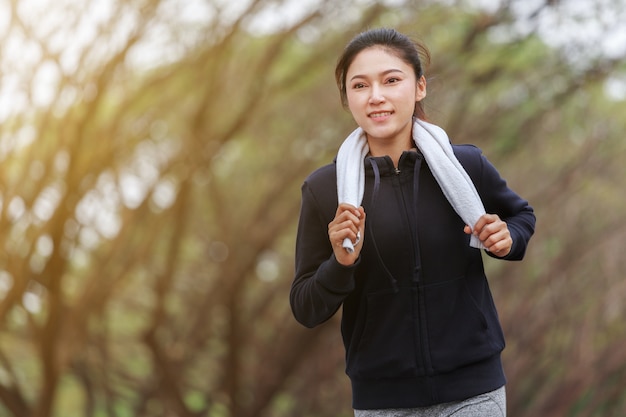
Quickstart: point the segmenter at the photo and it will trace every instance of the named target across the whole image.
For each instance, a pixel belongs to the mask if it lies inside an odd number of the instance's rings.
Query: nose
[[[381,87],[375,84],[371,87],[371,92],[369,100],[370,104],[378,104],[385,101],[384,95],[382,93]]]

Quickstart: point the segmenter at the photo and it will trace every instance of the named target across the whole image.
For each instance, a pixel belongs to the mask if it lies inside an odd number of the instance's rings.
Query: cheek
[[[347,106],[350,111],[353,115],[354,116],[356,116],[355,112],[358,113],[358,109],[360,108],[360,104],[358,99],[354,96],[348,95],[347,98]]]
[[[354,107],[357,102],[358,101],[356,95],[351,93],[349,91],[346,96],[346,100],[349,107]]]

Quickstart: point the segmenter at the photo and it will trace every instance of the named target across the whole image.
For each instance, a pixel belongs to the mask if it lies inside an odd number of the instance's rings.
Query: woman
[[[527,202],[512,191],[476,146],[451,145],[443,129],[427,122],[422,102],[426,95],[426,82],[419,53],[428,59],[427,50],[393,29],[374,29],[358,35],[348,44],[336,67],[336,80],[343,100],[359,127],[343,142],[335,162],[313,172],[304,182],[296,248],[296,272],[289,299],[295,318],[309,328],[325,322],[343,305],[342,334],[346,352],[346,371],[352,383],[354,416],[506,416],[504,378],[500,355],[505,342],[483,267],[481,248],[489,256],[509,260],[522,260],[535,224],[534,212]]]

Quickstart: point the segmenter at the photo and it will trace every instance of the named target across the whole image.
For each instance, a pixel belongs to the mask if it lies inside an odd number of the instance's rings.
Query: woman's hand
[[[483,214],[471,230],[466,224],[464,231],[468,234],[473,233],[483,244],[488,251],[499,257],[505,257],[510,253],[513,242],[506,223],[500,219],[498,215],[494,214]]]
[[[356,207],[342,202],[338,207],[333,221],[329,223],[328,228],[329,239],[338,262],[343,265],[352,265],[358,258],[363,244],[365,224],[365,213],[363,207]],[[353,253],[349,253],[343,246],[343,242],[346,237],[355,244]],[[357,235],[361,236],[359,242],[357,242]]]

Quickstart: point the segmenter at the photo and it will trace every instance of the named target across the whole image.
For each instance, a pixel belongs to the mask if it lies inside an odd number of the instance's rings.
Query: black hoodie
[[[291,307],[297,320],[309,328],[327,321],[343,305],[342,334],[346,352],[346,371],[352,382],[354,409],[411,408],[461,400],[497,389],[506,383],[499,355],[506,345],[484,271],[481,251],[469,246],[469,236],[463,232],[464,224],[447,201],[421,154],[415,151],[406,151],[400,158],[397,170],[389,157],[367,157],[365,162],[366,178],[363,206],[367,216],[363,248],[355,265],[347,267],[336,262],[328,236],[328,224],[334,219],[337,203],[335,163],[314,171],[302,185],[302,202],[296,245],[296,268],[290,296]],[[503,259],[522,260],[535,225],[534,211],[527,202],[511,190],[478,148],[470,145],[453,145],[455,154],[475,184],[487,213],[497,214],[508,226],[513,242],[512,251]]]

